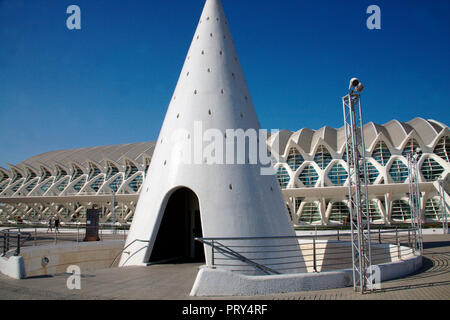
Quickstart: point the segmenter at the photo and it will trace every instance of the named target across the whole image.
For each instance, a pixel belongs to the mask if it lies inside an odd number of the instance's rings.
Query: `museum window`
[[[33,189],[37,184],[38,180],[35,180],[31,182],[25,189],[29,192],[31,192]]]
[[[392,164],[389,170],[389,173],[395,184],[396,183],[401,183],[405,182],[408,177],[408,168],[401,160],[397,159],[392,163]]]
[[[310,223],[321,221],[321,218],[319,209],[318,205],[314,202],[307,202],[303,207],[300,215],[299,222]]]
[[[410,139],[407,143],[403,149],[402,154],[406,159],[409,153],[410,154],[414,154],[418,148],[419,149],[421,148],[415,139]],[[422,151],[420,151],[418,152],[419,156],[422,155]]]
[[[134,191],[137,192],[141,186],[143,181],[143,179],[142,175],[138,175],[129,183],[129,187]]]
[[[447,136],[445,136],[441,138],[434,149],[434,153],[443,159],[448,162],[450,162],[450,138]]]
[[[368,161],[366,161],[366,170],[367,170],[366,174],[367,178],[367,182],[370,184],[373,184],[376,180],[379,174],[379,172],[373,164]],[[360,168],[360,173],[361,181],[365,180],[364,179],[363,173],[364,168],[362,165]]]
[[[98,167],[90,163],[89,166],[89,171],[88,180],[90,180],[92,179],[101,173],[101,172]]]
[[[435,181],[439,179],[444,170],[436,161],[430,158],[426,158],[423,163],[421,167],[421,172],[425,180],[429,182]]]
[[[329,219],[331,222],[335,222],[343,224],[345,223],[349,223],[349,214],[350,216],[349,207],[343,202],[334,202],[332,205],[330,214]]]
[[[314,160],[322,170],[327,167],[327,165],[331,162],[332,158],[330,154],[327,149],[323,146],[319,146],[314,157]]]
[[[287,159],[287,163],[292,170],[295,171],[297,170],[304,161],[304,158],[296,148],[291,148],[289,151],[289,153]]]
[[[340,186],[344,185],[348,177],[348,174],[344,167],[340,164],[336,164],[329,170],[328,175],[328,177],[333,185],[336,185]]]
[[[383,217],[378,204],[377,201],[373,200],[369,200],[369,217],[371,222],[378,220],[382,220],[383,218]],[[362,203],[362,208],[364,212],[366,209],[366,204],[364,200]]]
[[[409,204],[408,201],[404,200],[394,200],[392,203],[391,218],[396,221],[405,222],[406,220],[411,218],[411,209]]]
[[[77,191],[80,191],[81,189],[84,185],[86,181],[86,177],[82,177],[75,185],[74,183],[73,189]]]
[[[53,179],[49,179],[51,180],[48,180],[45,184],[40,187],[43,192],[46,192],[51,185],[52,185],[53,181]]]
[[[74,165],[72,166],[73,172],[72,176],[71,181],[73,181],[80,177],[82,174],[83,176],[83,171],[78,166]]]
[[[57,190],[61,192],[65,189],[68,184],[69,180],[69,178],[65,178],[56,188]]]
[[[285,188],[288,186],[290,179],[289,175],[286,169],[282,166],[280,166],[277,171],[277,177],[279,184],[281,188]]]
[[[372,153],[372,156],[376,161],[384,166],[389,160],[391,156],[391,154],[387,146],[386,145],[383,141],[379,141],[374,149]]]
[[[108,162],[108,167],[106,180],[108,180],[113,177],[113,176],[119,172],[118,168],[114,165],[113,164]]]
[[[131,162],[130,161],[126,161],[126,170],[125,179],[127,179],[137,172],[138,172],[138,168]]]
[[[303,169],[299,176],[299,180],[307,187],[314,187],[316,184],[319,178],[319,176],[315,169],[314,168],[312,164],[309,165]]]
[[[441,220],[442,216],[440,203],[440,199],[439,197],[436,197],[428,199],[425,205],[425,209],[424,216],[426,220],[432,220],[437,221]]]
[[[104,182],[104,177],[102,174],[102,176],[98,178],[95,182],[90,185],[91,189],[92,189],[97,192],[100,188]]]
[[[121,186],[123,181],[123,177],[121,175],[117,177],[109,184],[109,187],[115,192],[117,192],[120,187]]]

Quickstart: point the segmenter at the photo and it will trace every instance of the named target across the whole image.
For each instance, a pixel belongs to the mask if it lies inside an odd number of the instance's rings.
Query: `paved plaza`
[[[352,288],[345,288],[317,291],[277,294],[262,296],[206,297],[190,297],[189,293],[195,280],[200,263],[194,264],[161,264],[148,267],[132,267],[97,270],[83,274],[81,280],[81,290],[68,290],[66,284],[69,274],[58,274],[47,276],[33,277],[21,280],[15,280],[0,274],[0,299],[12,300],[31,299],[61,300],[130,299],[149,299],[153,300],[164,299],[172,300],[185,299],[234,299],[249,300],[253,299],[288,300],[353,300],[357,299],[408,300],[450,300],[450,235],[434,234],[436,235],[424,235],[424,257],[422,269],[415,274],[399,279],[383,282],[380,289],[372,293],[363,295],[354,292]]]

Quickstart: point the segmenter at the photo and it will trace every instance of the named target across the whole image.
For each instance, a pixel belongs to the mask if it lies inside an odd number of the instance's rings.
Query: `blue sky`
[[[157,136],[204,4],[204,0],[0,0],[0,166],[6,167],[6,163],[16,164],[34,155],[54,150],[155,140]],[[392,119],[408,121],[415,117],[432,118],[449,125],[450,77],[450,18],[450,0],[394,0],[384,1],[346,0],[312,1],[290,0],[222,0],[239,56],[261,124],[265,128],[297,130],[304,127],[317,129],[325,125],[342,127],[342,112],[341,97],[346,93],[349,77],[358,76],[366,85],[363,98],[363,117],[365,122],[372,121],[382,124]],[[381,9],[381,30],[367,30],[366,25],[366,7],[376,3]],[[81,9],[81,30],[66,29],[66,7],[76,3]]]

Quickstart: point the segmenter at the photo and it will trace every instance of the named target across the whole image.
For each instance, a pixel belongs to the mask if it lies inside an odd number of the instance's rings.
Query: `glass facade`
[[[425,219],[429,220],[433,220],[437,221],[441,220],[442,216],[440,205],[440,198],[438,197],[433,197],[435,198],[428,199],[425,206],[425,211],[424,213]]]
[[[301,222],[307,223],[320,222],[321,218],[319,209],[318,205],[314,202],[307,202],[303,207],[299,220]]]
[[[425,180],[429,182],[438,180],[443,172],[444,172],[444,169],[434,160],[430,158],[426,158],[423,163],[420,170]]]
[[[383,217],[378,204],[377,201],[373,200],[369,200],[369,214],[370,220],[371,222],[379,220],[383,220]],[[362,207],[364,211],[366,207],[366,205],[364,201],[363,200]]]
[[[129,186],[133,191],[137,192],[141,186],[143,181],[143,179],[142,175],[137,175],[130,183],[129,181]]]
[[[374,149],[372,153],[372,157],[379,163],[384,166],[386,165],[386,164],[389,160],[391,156],[391,153],[386,145],[383,141],[379,141]]]
[[[56,187],[59,192],[62,192],[67,186],[69,182],[69,178],[67,177]]]
[[[332,205],[330,214],[329,219],[331,222],[344,224],[345,223],[349,223],[349,217],[350,213],[349,208],[344,202],[334,202]]]
[[[411,209],[408,201],[401,199],[403,200],[395,200],[392,202],[391,215],[392,220],[399,222],[405,222],[406,220],[411,218]]]
[[[81,176],[83,175],[83,173],[82,169],[77,166],[73,165],[73,172],[71,180],[71,182],[75,180]]]
[[[437,144],[433,152],[443,159],[448,162],[450,162],[450,138],[447,136],[445,136],[441,138]]]
[[[286,169],[282,166],[280,166],[277,171],[277,177],[279,184],[281,188],[285,188],[288,186],[290,179],[289,175]]]
[[[33,188],[37,185],[38,180],[37,179],[33,181],[26,187],[25,186],[25,190],[28,190],[26,191],[31,192]]]
[[[119,172],[118,168],[114,165],[112,163],[108,163],[108,168],[107,173],[106,180],[108,180],[113,177],[113,176]]]
[[[319,176],[315,169],[314,168],[311,164],[309,165],[303,169],[299,176],[299,180],[306,186],[304,187],[314,187],[316,184],[319,178]]]
[[[367,180],[367,181],[369,184],[373,184],[376,180],[378,178],[379,172],[373,164],[366,160]],[[363,166],[361,166],[360,169],[361,180],[363,180]]]
[[[53,178],[49,180],[44,184],[39,188],[44,192],[46,192],[48,189],[53,183]]]
[[[121,175],[117,177],[109,184],[109,187],[115,192],[117,192],[120,187],[121,186],[123,181],[123,177]]]
[[[93,182],[90,186],[90,188],[97,192],[100,188],[104,182],[105,179],[104,176],[100,176],[102,177],[97,178],[94,183]]]
[[[88,180],[90,180],[92,179],[101,173],[101,172],[98,168],[98,167],[90,163],[89,168],[90,168],[89,171]]]
[[[287,163],[292,170],[295,171],[297,170],[304,161],[304,158],[296,148],[291,148],[288,155],[287,159]]]
[[[417,152],[416,151],[416,150],[421,149],[419,145],[415,139],[410,139],[403,149],[402,154],[406,159],[409,153],[410,154]],[[420,156],[422,153],[422,151],[421,151],[417,153],[419,153]]]
[[[328,173],[328,177],[333,185],[343,186],[348,178],[348,174],[344,167],[340,164],[334,164]]]
[[[126,161],[126,168],[125,179],[127,179],[137,172],[138,172],[138,168],[131,162],[130,161]]]
[[[319,146],[314,157],[314,160],[322,170],[326,168],[330,162],[331,162],[332,158],[330,154],[327,149],[323,146]]]
[[[401,183],[405,182],[408,177],[408,167],[401,160],[397,159],[395,160],[394,160],[389,170],[389,173],[391,177],[395,183]]]
[[[80,191],[84,185],[86,181],[86,177],[82,177],[78,182],[74,184],[73,189],[77,191]]]

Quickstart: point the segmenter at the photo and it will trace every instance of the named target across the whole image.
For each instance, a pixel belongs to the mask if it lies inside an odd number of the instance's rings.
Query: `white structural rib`
[[[195,153],[197,146],[191,149],[194,153],[190,159],[198,164],[182,163],[179,158],[179,150],[202,139],[194,129],[195,124],[201,125],[203,132],[209,129],[218,129],[223,133],[228,129],[260,129],[259,122],[247,87],[220,0],[207,0],[164,120],[150,166],[139,199],[126,244],[131,244],[121,258],[120,266],[137,265],[146,263],[150,257],[167,202],[175,190],[184,187],[190,189],[197,195],[199,202],[203,237],[250,237],[273,236],[293,236],[294,232],[275,176],[271,175],[261,175],[261,164],[213,164],[203,155]],[[256,244],[280,244],[280,240],[271,239]],[[205,249],[207,264],[211,259],[209,251]],[[252,245],[257,240],[249,240],[240,244]],[[304,266],[301,258],[297,258],[298,267]],[[282,267],[293,266],[294,258]],[[136,239],[149,241],[149,244],[140,242],[133,243]],[[203,142],[203,148],[210,144],[210,142]],[[271,260],[272,266],[277,264],[277,260]],[[223,146],[227,145],[223,137]],[[265,259],[263,253],[259,258]]]

